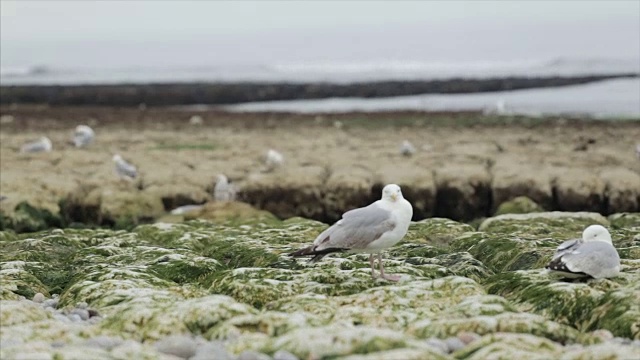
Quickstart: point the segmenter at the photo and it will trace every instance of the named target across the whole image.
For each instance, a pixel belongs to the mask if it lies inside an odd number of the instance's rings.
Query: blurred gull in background
[[[267,168],[268,171],[274,170],[275,168],[280,166],[284,163],[284,159],[283,155],[279,152],[275,150],[271,149],[269,149],[266,155],[266,159],[265,161]]]
[[[123,180],[131,181],[137,177],[137,170],[135,166],[127,162],[118,154],[113,156],[113,160],[115,164],[115,170],[118,177]]]
[[[79,148],[87,146],[94,141],[95,134],[93,129],[86,125],[78,125],[75,129],[73,140],[74,145]]]
[[[217,181],[214,188],[214,200],[220,202],[226,202],[235,201],[236,195],[236,187],[232,184],[231,184],[226,176],[222,174],[217,176]]]
[[[409,156],[413,155],[416,151],[415,147],[413,145],[410,141],[406,140],[404,140],[400,148],[400,153],[405,156]]]
[[[21,152],[24,153],[51,152],[52,148],[52,144],[49,138],[45,136],[36,141],[25,144],[21,147]]]

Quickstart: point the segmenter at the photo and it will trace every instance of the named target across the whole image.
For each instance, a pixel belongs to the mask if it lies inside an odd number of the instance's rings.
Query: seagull
[[[383,189],[381,199],[365,207],[351,210],[343,214],[342,219],[321,233],[314,241],[312,245],[289,254],[294,257],[311,256],[310,262],[317,262],[329,253],[338,252],[351,252],[370,253],[369,260],[372,278],[376,278],[374,262],[374,255],[377,254],[381,278],[391,281],[398,281],[400,276],[385,274],[382,259],[382,251],[397,244],[406,234],[413,214],[412,205],[403,197],[400,187],[395,184],[388,184]]]
[[[21,152],[24,153],[48,152],[52,151],[52,143],[48,137],[44,136],[39,139],[39,140],[25,144],[21,148]]]
[[[400,153],[405,156],[409,156],[413,155],[416,151],[415,147],[408,140],[404,140],[400,148]]]
[[[591,225],[583,231],[582,238],[566,241],[558,247],[551,261],[545,268],[551,273],[559,274],[566,278],[576,278],[591,277],[596,279],[614,277],[618,275],[620,270],[620,259],[617,251],[613,245],[610,234],[606,228],[600,225]]]
[[[78,125],[75,129],[73,140],[75,146],[79,148],[84,147],[90,144],[94,140],[95,134],[93,130],[89,126],[85,125]]]
[[[137,177],[137,170],[135,166],[127,162],[118,154],[113,156],[113,160],[115,164],[115,169],[116,173],[120,179],[124,180],[131,181]]]
[[[265,162],[267,166],[268,170],[272,170],[276,168],[277,167],[282,165],[284,161],[284,159],[283,155],[279,152],[275,150],[271,149],[269,149],[266,155],[266,159]]]
[[[214,187],[214,201],[225,202],[234,201],[236,197],[236,189],[234,185],[229,182],[228,178],[225,175],[221,174],[217,176],[217,181]]]
[[[203,205],[185,205],[174,209],[170,211],[170,214],[175,215],[182,215],[191,212],[197,211],[203,208]]]

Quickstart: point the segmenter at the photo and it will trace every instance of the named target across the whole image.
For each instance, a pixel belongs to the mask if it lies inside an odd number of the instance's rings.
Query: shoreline
[[[410,81],[385,81],[357,82],[345,84],[324,82],[301,83],[257,82],[227,82],[177,83],[97,85],[12,85],[0,87],[0,105],[19,104],[42,104],[76,106],[138,106],[142,104],[146,106],[209,105],[227,105],[243,103],[285,100],[304,100],[334,98],[379,98],[427,94],[467,94],[517,90],[549,88],[584,84],[613,79],[638,78],[640,74],[636,73],[613,74],[581,76],[521,77],[500,77],[481,79],[455,78],[444,80]]]

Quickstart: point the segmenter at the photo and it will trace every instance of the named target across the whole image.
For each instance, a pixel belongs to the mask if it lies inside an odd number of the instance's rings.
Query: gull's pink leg
[[[398,275],[388,275],[384,273],[384,269],[382,259],[382,255],[381,251],[378,255],[378,259],[380,268],[381,278],[391,281],[399,281],[401,277]]]
[[[369,261],[371,268],[371,274],[372,278],[376,278],[375,272],[374,259],[374,255],[372,254],[370,254]]]

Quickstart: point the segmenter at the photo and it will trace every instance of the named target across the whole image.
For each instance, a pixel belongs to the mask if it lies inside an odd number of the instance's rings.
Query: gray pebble
[[[45,307],[45,311],[46,311],[53,314],[53,313],[57,312],[55,311],[57,310],[51,307]]]
[[[86,321],[90,318],[89,313],[86,309],[79,308],[78,308],[71,310],[71,314],[76,314],[82,319],[80,320]]]
[[[265,354],[253,351],[244,351],[238,356],[237,360],[271,360],[270,356]]]
[[[463,348],[467,345],[458,338],[456,337],[446,338],[445,342],[449,351],[450,352],[454,352]]]
[[[481,338],[481,336],[475,333],[471,332],[460,332],[457,337],[466,345]]]
[[[172,355],[186,359],[190,358],[196,354],[197,343],[191,336],[185,335],[171,335],[157,341],[154,346],[158,351],[163,353]]]
[[[636,346],[640,347],[640,340],[634,340],[632,344],[635,346]]]
[[[71,322],[71,320],[66,316],[59,313],[55,313],[54,315],[54,319],[67,323]]]
[[[42,303],[46,300],[45,296],[41,293],[36,293],[33,298],[32,301],[36,303]]]
[[[85,342],[85,346],[97,347],[105,349],[110,350],[118,346],[123,343],[122,339],[116,337],[104,336],[99,336],[89,339]]]
[[[232,355],[227,352],[224,346],[221,342],[214,341],[202,344],[197,348],[196,355],[190,358],[189,360],[209,360],[213,359],[220,360],[236,360],[236,357]]]
[[[443,341],[439,339],[435,338],[431,338],[426,340],[426,344],[433,348],[438,350],[444,354],[448,353],[449,351],[447,344]]]
[[[285,350],[279,350],[274,354],[273,359],[274,360],[299,360],[299,358],[293,354]]]
[[[88,308],[88,304],[85,302],[80,302],[76,304],[76,308],[81,309],[86,309]]]
[[[65,344],[64,342],[60,340],[56,340],[51,343],[51,347],[56,348],[60,348],[65,346]]]
[[[56,298],[52,298],[54,299],[48,299],[44,301],[43,305],[46,309],[46,307],[57,308],[59,300]]]
[[[81,322],[82,320],[82,318],[77,314],[70,314],[66,316],[73,322]]]

